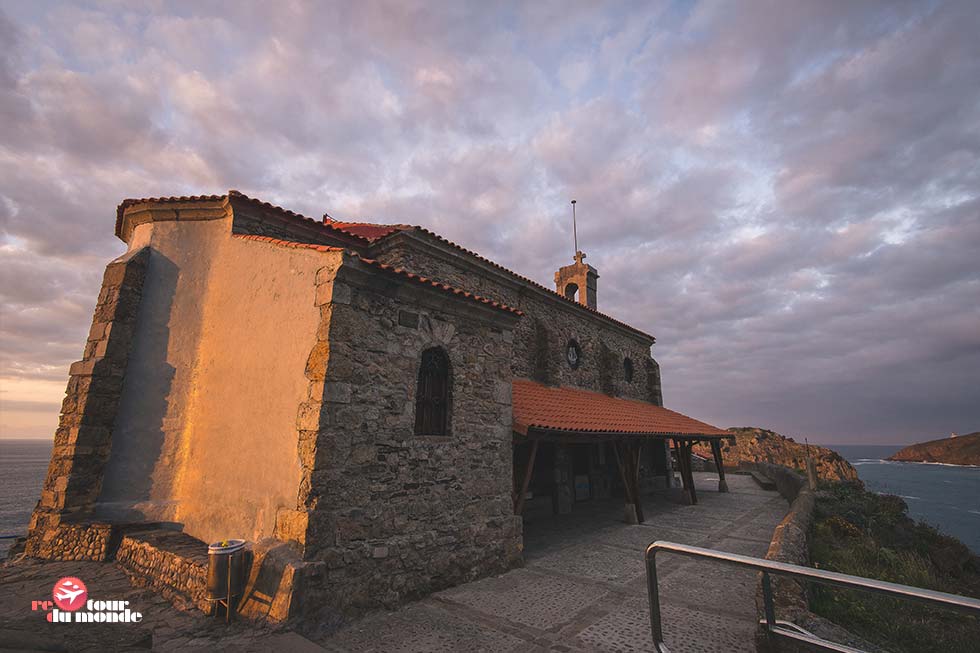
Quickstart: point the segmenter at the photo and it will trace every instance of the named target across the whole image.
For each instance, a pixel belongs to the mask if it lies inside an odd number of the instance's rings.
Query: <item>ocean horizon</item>
[[[40,497],[41,488],[47,471],[54,439],[0,439],[0,537],[0,560],[5,557],[14,540],[5,536],[25,536],[34,506]]]

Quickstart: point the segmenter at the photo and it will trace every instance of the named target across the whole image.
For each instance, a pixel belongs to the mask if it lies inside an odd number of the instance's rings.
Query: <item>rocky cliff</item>
[[[725,467],[737,467],[743,463],[766,462],[801,470],[805,469],[806,448],[804,444],[769,430],[752,427],[736,427],[727,429],[735,436],[735,443],[722,442],[722,451]],[[810,444],[810,455],[815,459],[818,477],[828,480],[858,480],[857,471],[838,453],[830,449]],[[697,445],[694,452],[711,459],[710,447]]]
[[[962,465],[980,465],[980,431],[952,438],[947,438],[911,445],[902,449],[891,456],[888,460],[912,462],[929,462]]]

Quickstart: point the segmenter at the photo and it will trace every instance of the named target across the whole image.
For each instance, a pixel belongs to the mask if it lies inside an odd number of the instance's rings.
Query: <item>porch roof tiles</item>
[[[525,379],[519,379],[512,382],[513,430],[526,437],[531,430],[555,431],[588,434],[604,434],[727,437],[729,432],[671,410],[642,401],[619,398],[578,388],[549,386]]]

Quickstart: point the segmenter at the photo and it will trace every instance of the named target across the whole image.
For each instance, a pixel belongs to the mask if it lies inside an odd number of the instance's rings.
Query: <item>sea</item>
[[[870,491],[898,495],[906,501],[912,518],[925,522],[961,540],[975,552],[980,555],[980,467],[959,466],[923,463],[890,462],[883,460],[900,449],[901,445],[825,445],[837,451],[856,468],[861,479]],[[4,557],[14,540],[8,536],[25,536],[32,510],[38,499],[51,454],[52,442],[48,440],[20,440],[0,439],[0,560]]]
[[[8,550],[15,540],[8,536],[25,536],[33,509],[40,496],[41,487],[44,480],[51,454],[53,444],[52,440],[22,440],[0,439],[0,559],[5,558]]]
[[[838,452],[853,465],[868,490],[879,493],[897,495],[906,501],[909,517],[932,525],[942,532],[954,536],[980,556],[980,466],[962,466],[933,463],[888,462],[886,458],[901,449],[905,445],[823,445]]]

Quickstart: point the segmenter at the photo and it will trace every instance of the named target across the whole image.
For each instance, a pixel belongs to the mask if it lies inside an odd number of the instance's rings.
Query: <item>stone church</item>
[[[565,515],[583,501],[620,497],[626,519],[643,521],[641,495],[674,485],[670,447],[675,449],[681,482],[676,495],[697,502],[689,461],[693,442],[710,442],[720,464],[719,429],[662,407],[660,368],[650,354],[655,337],[598,311],[598,273],[581,252],[556,272],[553,291],[421,227],[315,220],[231,191],[224,195],[126,200],[118,207],[114,231],[129,250],[107,266],[83,357],[72,365],[50,467],[25,545],[28,555],[58,559],[116,560],[161,589],[201,601],[202,563],[192,552],[219,538],[243,538],[255,545],[243,612],[284,620],[314,604],[345,614],[398,602],[522,564],[522,515],[529,509]]]

